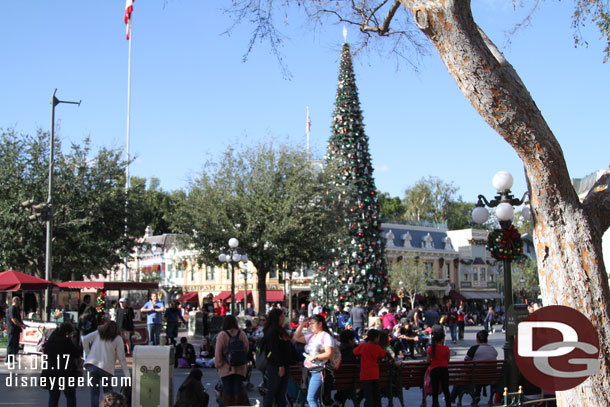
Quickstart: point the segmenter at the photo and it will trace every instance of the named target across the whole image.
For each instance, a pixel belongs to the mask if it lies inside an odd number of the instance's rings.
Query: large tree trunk
[[[610,405],[610,308],[608,300],[608,283],[602,257],[601,236],[610,223],[608,174],[603,177],[597,190],[581,204],[572,186],[561,148],[517,73],[475,23],[472,17],[469,0],[430,1],[422,0],[401,0],[402,4],[412,12],[417,25],[433,43],[451,74],[466,97],[480,114],[516,151],[523,161],[530,186],[530,197],[534,215],[535,241],[541,288],[544,305],[561,304],[577,309],[590,319],[598,331],[601,345],[601,371],[573,390],[558,393],[558,405],[566,407],[581,406],[597,407]]]

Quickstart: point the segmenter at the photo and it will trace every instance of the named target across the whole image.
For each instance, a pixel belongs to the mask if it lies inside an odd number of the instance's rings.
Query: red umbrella
[[[0,291],[34,290],[41,290],[54,285],[53,283],[43,279],[23,273],[13,270],[7,270],[9,271],[0,272]]]

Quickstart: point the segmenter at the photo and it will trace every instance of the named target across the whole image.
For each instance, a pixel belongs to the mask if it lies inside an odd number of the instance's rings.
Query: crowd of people
[[[445,345],[447,331],[453,344],[464,339],[464,326],[482,324],[485,328],[477,333],[477,344],[468,351],[465,360],[494,360],[497,356],[495,349],[487,344],[488,333],[494,332],[494,326],[503,323],[503,310],[499,307],[486,307],[448,303],[443,306],[417,306],[407,309],[389,304],[381,304],[368,308],[362,303],[349,307],[337,307],[331,310],[313,301],[302,304],[289,316],[285,309],[277,305],[268,306],[265,314],[257,315],[251,303],[241,312],[241,329],[237,318],[228,311],[227,303],[209,300],[200,307],[205,315],[204,336],[197,348],[184,336],[177,341],[180,323],[187,324],[182,306],[175,300],[166,305],[155,292],[139,311],[146,316],[149,345],[161,345],[162,323],[166,323],[166,344],[175,346],[175,367],[192,369],[178,391],[176,406],[180,407],[208,405],[209,397],[201,383],[202,368],[216,368],[219,378],[219,401],[226,406],[244,405],[248,401],[243,386],[255,366],[263,371],[264,383],[260,388],[264,394],[263,407],[285,407],[290,365],[302,363],[308,373],[307,402],[311,407],[345,402],[346,393],[339,391],[331,397],[333,369],[341,363],[361,365],[362,397],[367,407],[380,407],[379,380],[379,362],[403,363],[414,359],[427,360],[430,364],[430,379],[432,383],[433,407],[439,406],[439,388],[444,394],[448,406],[460,395],[460,387],[449,391],[448,378],[449,347]],[[91,387],[90,402],[92,407],[100,405],[100,391],[105,394],[104,405],[118,405],[127,398],[102,385],[103,379],[115,375],[115,363],[119,361],[124,376],[130,376],[125,359],[132,354],[135,312],[127,298],[122,298],[111,306],[107,321],[102,324],[89,296],[85,296],[79,310],[78,332],[70,322],[64,322],[53,333],[44,346],[44,352],[50,355],[66,354],[70,361],[60,366],[49,366],[45,374],[65,377],[82,375],[85,370],[97,385]],[[13,333],[24,327],[19,311],[19,300],[16,296],[8,315]],[[222,316],[222,325],[218,332],[210,332],[209,319],[213,315]],[[58,406],[60,389],[49,387],[49,406]],[[74,387],[63,390],[68,406],[76,406]],[[13,354],[19,347],[9,340],[8,350]]]

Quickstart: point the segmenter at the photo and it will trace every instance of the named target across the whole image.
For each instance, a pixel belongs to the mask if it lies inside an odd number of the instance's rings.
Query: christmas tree
[[[314,299],[331,308],[336,303],[375,303],[389,297],[389,284],[387,275],[385,253],[385,243],[381,233],[380,207],[377,196],[368,144],[368,138],[364,133],[363,119],[353,70],[349,44],[344,43],[342,53],[335,106],[332,125],[332,134],[328,144],[326,160],[326,170],[331,171],[332,187],[329,191],[335,204],[340,204],[345,208],[343,232],[333,252],[336,256],[326,264],[319,267],[312,283],[312,295]]]
[[[97,289],[96,302],[96,315],[99,323],[100,322],[102,321],[105,315],[106,307],[106,295],[105,291]]]

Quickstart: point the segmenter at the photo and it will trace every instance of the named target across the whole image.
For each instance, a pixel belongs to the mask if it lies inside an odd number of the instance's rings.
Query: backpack
[[[231,336],[229,332],[225,331],[229,338],[229,342],[226,351],[225,359],[230,366],[239,366],[246,365],[248,361],[248,353],[240,337],[241,330],[235,336]]]
[[[328,360],[327,365],[331,370],[336,370],[340,367],[341,361],[341,352],[339,346],[339,341],[337,341],[330,333],[329,335],[331,336],[332,344],[332,354],[330,359]]]

